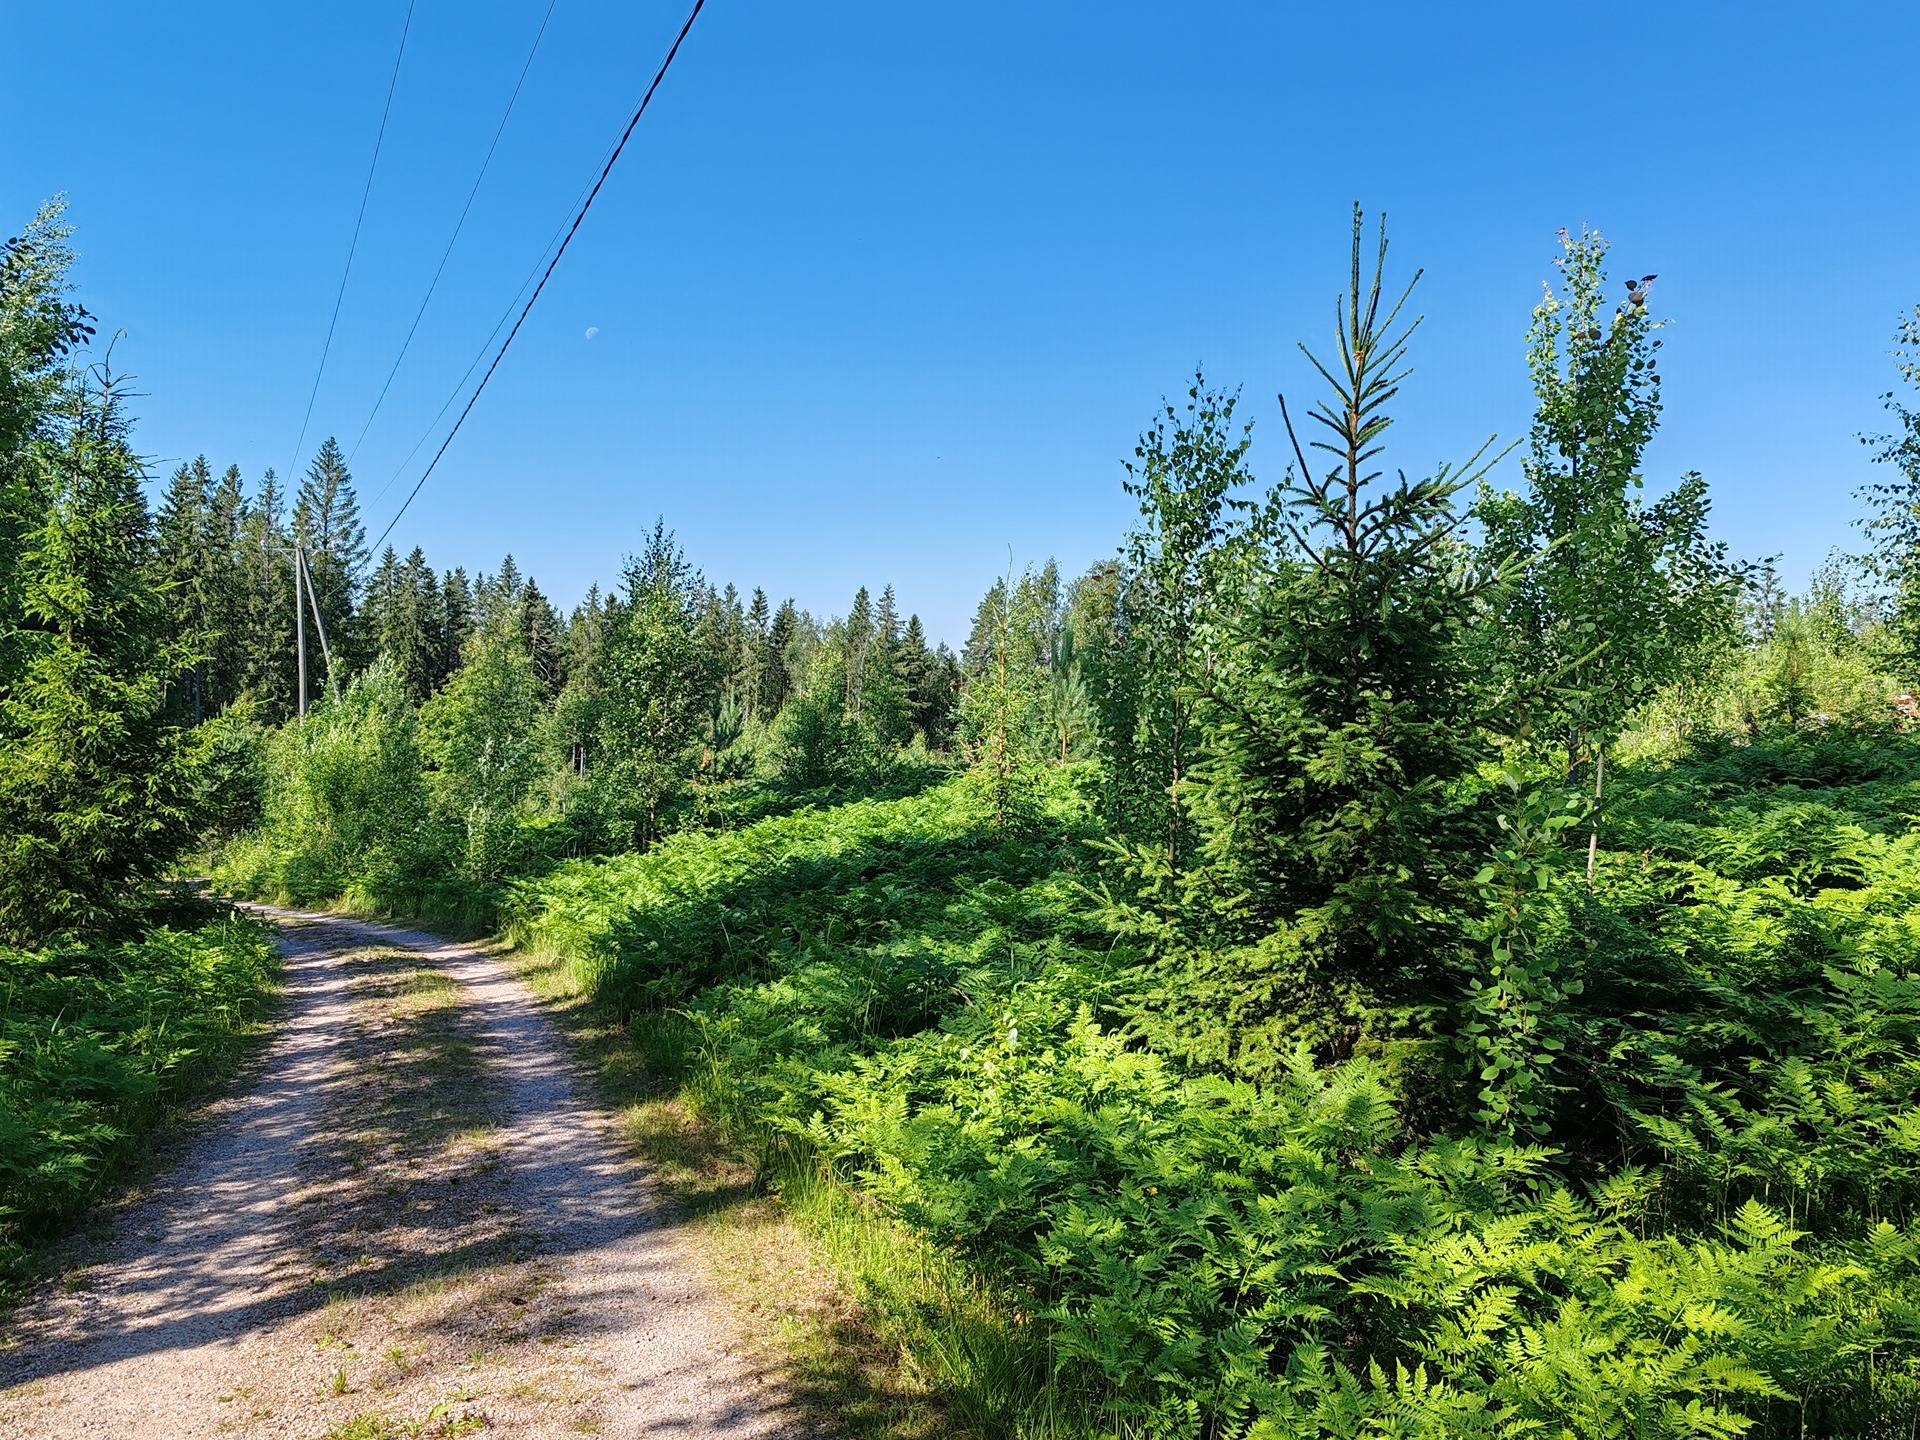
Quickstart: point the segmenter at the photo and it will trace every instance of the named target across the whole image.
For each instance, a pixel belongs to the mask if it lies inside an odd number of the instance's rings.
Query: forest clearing
[[[624,531],[581,477],[569,527],[622,554],[620,574],[558,605],[512,554],[473,571],[392,540],[472,413],[701,13],[696,3],[621,136],[464,378],[370,544],[350,444],[327,434],[284,474],[141,450],[145,408],[88,305],[64,200],[45,201],[0,254],[0,1435],[378,1439],[469,1435],[1197,1440],[1915,1440],[1920,1420],[1920,309],[1880,296],[1888,340],[1849,541],[1790,583],[1780,553],[1743,554],[1717,526],[1718,480],[1665,462],[1666,396],[1698,397],[1700,352],[1670,350],[1664,283],[1585,224],[1546,230],[1537,298],[1498,317],[1529,410],[1518,434],[1481,426],[1442,464],[1423,402],[1426,277],[1360,204],[1332,228],[1331,331],[1302,336],[1272,402],[1199,368],[1146,416],[1113,475],[1131,517],[1084,570],[1007,560],[954,637],[911,607],[941,535],[848,559],[878,571],[829,612],[786,580],[712,576],[663,515]],[[772,548],[846,551],[870,515]]]

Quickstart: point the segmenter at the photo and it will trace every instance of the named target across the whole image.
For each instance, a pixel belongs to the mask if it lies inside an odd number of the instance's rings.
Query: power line
[[[581,186],[539,252],[505,307],[433,418],[422,431],[407,454],[388,477],[363,503],[370,505],[379,500],[405,473],[416,455],[432,436],[447,412],[464,391],[467,383],[492,348],[495,340],[506,327],[521,304],[521,298],[540,275],[549,257],[567,230],[570,219],[592,188],[593,179],[589,178]],[[590,174],[598,174],[598,165],[607,161],[605,155]],[[610,144],[607,154],[613,153]]]
[[[488,383],[557,266],[671,66],[706,0],[696,0],[643,96],[533,292],[453,426],[419,480],[370,549],[377,552],[433,472]]]
[[[349,463],[365,438],[385,399],[451,256],[520,94],[558,0],[549,0],[546,10],[462,209],[400,348],[363,427],[349,452]]]
[[[411,24],[415,0],[409,0],[401,38],[390,78],[389,85],[343,272],[299,435],[288,471],[290,477],[297,475],[297,462],[311,418],[351,270],[389,117]]]
[[[519,284],[488,335],[484,338],[469,364],[433,418],[423,430],[401,462],[365,503],[370,505],[379,500],[407,470],[414,458],[438,427],[441,420],[464,391],[467,383],[521,304],[521,298],[540,274],[549,256],[567,228],[568,220],[592,186],[589,179],[580,189]]]

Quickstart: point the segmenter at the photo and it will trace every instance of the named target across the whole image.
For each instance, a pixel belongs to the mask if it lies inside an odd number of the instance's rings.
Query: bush
[[[104,947],[0,952],[0,1286],[21,1276],[26,1246],[77,1213],[125,1170],[145,1131],[201,1087],[235,1055],[260,1010],[275,969],[273,944],[263,925],[231,917],[191,932],[161,928],[140,941]]]
[[[216,884],[224,891],[303,903],[348,896],[378,908],[405,907],[434,875],[443,872],[449,837],[432,822],[417,733],[416,716],[398,667],[384,658],[353,681],[342,697],[313,706],[305,721],[270,733],[265,746],[267,789],[263,828],[231,845],[214,866]]]

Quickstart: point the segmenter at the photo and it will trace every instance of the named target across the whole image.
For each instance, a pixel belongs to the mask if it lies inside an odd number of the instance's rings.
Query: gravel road
[[[734,1315],[713,1293],[687,1240],[622,1146],[529,990],[483,952],[426,935],[353,920],[273,910],[285,961],[285,1002],[275,1034],[250,1078],[206,1111],[184,1156],[77,1253],[65,1279],[20,1310],[0,1371],[0,1434],[9,1437],[331,1437],[336,1440],[473,1434],[743,1439],[802,1434],[802,1426],[741,1344]]]

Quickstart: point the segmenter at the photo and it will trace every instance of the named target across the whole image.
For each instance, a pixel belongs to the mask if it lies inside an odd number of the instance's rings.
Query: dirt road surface
[[[485,953],[429,935],[333,917],[266,911],[282,932],[286,995],[275,1033],[250,1076],[206,1111],[184,1156],[77,1253],[68,1276],[15,1315],[12,1347],[0,1356],[0,1434],[13,1440],[240,1436],[356,1440],[477,1434],[743,1440],[801,1435],[802,1427],[743,1347],[732,1312],[713,1295],[686,1237],[619,1142],[529,991]]]

